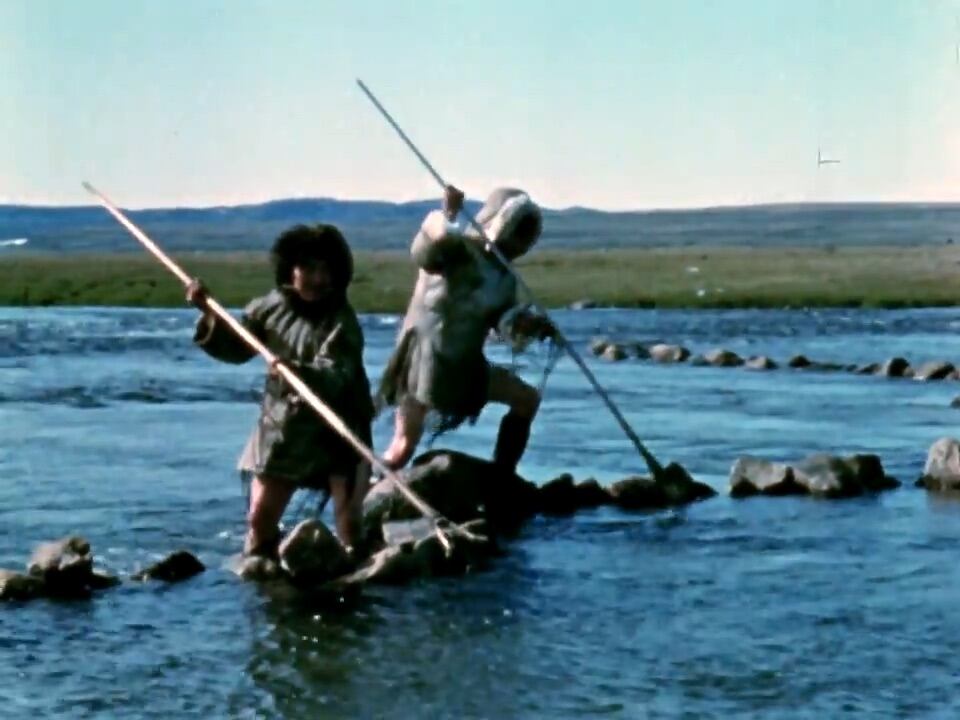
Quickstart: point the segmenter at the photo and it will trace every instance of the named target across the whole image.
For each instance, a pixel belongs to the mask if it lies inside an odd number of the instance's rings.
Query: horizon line
[[[760,208],[818,206],[870,205],[927,206],[960,206],[960,199],[949,200],[915,199],[847,199],[843,200],[787,200],[752,202],[640,207],[634,208],[606,209],[577,204],[559,207],[540,206],[544,211],[560,213],[575,211],[584,211],[605,214],[633,214],[667,212],[687,212]],[[327,201],[348,204],[373,203],[396,206],[410,205],[434,202],[440,203],[440,198],[426,198],[406,200],[394,200],[371,198],[340,198],[332,196],[317,195],[313,196],[295,196],[275,197],[270,199],[203,205],[164,204],[152,205],[117,205],[122,208],[134,212],[212,210],[229,210],[261,206],[290,201],[308,202]],[[96,203],[83,204],[16,202],[0,199],[0,208],[19,208],[39,210],[75,210],[101,207]],[[482,204],[482,200],[467,197],[467,201]]]

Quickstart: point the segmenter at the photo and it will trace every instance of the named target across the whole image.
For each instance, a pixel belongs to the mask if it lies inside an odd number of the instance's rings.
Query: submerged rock
[[[814,364],[804,355],[797,355],[790,358],[787,364],[789,368],[800,369],[809,367]]]
[[[187,551],[181,550],[172,553],[162,560],[132,575],[131,579],[138,581],[155,580],[171,583],[183,581],[203,572],[207,568],[196,556]]]
[[[872,363],[856,367],[853,371],[855,374],[864,375],[871,375],[878,374],[881,367],[879,363]]]
[[[915,484],[931,491],[942,492],[954,492],[960,490],[960,441],[946,436],[936,441],[929,449],[922,476]]]

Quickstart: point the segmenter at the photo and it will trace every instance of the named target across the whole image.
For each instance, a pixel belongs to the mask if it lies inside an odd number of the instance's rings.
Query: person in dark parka
[[[276,287],[264,296],[253,299],[243,311],[241,323],[312,389],[366,445],[370,447],[373,412],[369,383],[363,364],[364,338],[356,315],[346,296],[353,273],[352,255],[346,240],[335,226],[321,224],[312,226],[298,225],[279,235],[271,251]],[[272,369],[267,377],[259,419],[243,450],[237,467],[252,476],[245,554],[273,555],[280,539],[279,522],[296,488],[328,490],[333,499],[338,536],[349,548],[359,543],[361,505],[369,485],[370,466]],[[257,354],[206,307],[207,292],[198,279],[187,290],[187,301],[204,311],[198,323],[194,340],[208,355],[227,363],[244,363]]]

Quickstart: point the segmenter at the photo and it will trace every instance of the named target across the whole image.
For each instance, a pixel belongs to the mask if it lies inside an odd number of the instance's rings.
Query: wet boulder
[[[612,484],[608,491],[615,505],[624,510],[636,510],[653,509],[683,505],[713,497],[717,493],[709,486],[694,480],[683,467],[676,463],[671,463],[655,478],[636,476],[627,477]]]
[[[483,568],[497,550],[496,544],[491,540],[490,531],[484,520],[480,519],[461,525],[467,534],[460,534],[452,528],[445,528],[445,536],[450,547],[446,547],[440,539],[432,522],[422,518],[418,520],[385,523],[382,534],[388,543],[383,549],[374,554],[357,570],[332,582],[336,587],[370,583],[383,584],[398,584],[407,583],[421,578],[462,574]]]
[[[690,351],[683,346],[671,344],[659,343],[648,348],[651,360],[661,363],[673,363],[686,361],[690,356]]]
[[[347,572],[352,565],[347,551],[334,534],[320,520],[308,519],[297,524],[294,528],[283,540],[279,548],[279,560],[281,566],[294,582],[301,585],[316,585],[326,582]]]
[[[57,541],[42,543],[35,548],[27,565],[28,574],[42,581],[45,595],[56,597],[87,597],[91,591],[93,567],[93,559],[89,542],[78,536],[70,536]]]
[[[273,558],[257,555],[240,555],[235,557],[229,565],[229,569],[242,579],[263,582],[278,580],[287,577],[278,561]]]
[[[877,375],[885,377],[894,378],[904,377],[911,368],[908,361],[904,358],[900,357],[893,357],[880,364],[876,371]]]
[[[955,368],[951,363],[944,361],[931,361],[920,366],[914,373],[914,379],[922,381],[929,381],[942,380],[947,378],[954,372]]]
[[[957,397],[954,397],[950,404],[951,409],[952,408],[960,408],[960,396],[955,396]]]
[[[602,351],[599,356],[601,359],[612,362],[617,362],[625,359],[629,356],[624,346],[610,342]]]
[[[787,364],[789,368],[799,369],[808,368],[812,366],[814,363],[805,356],[803,354],[794,356],[789,359]]]
[[[639,342],[631,342],[623,344],[630,356],[642,360],[650,359],[650,352],[646,344]]]
[[[765,356],[755,356],[748,359],[745,363],[746,368],[754,370],[774,370],[778,368],[777,362]]]
[[[607,338],[593,338],[590,343],[589,348],[591,353],[595,356],[601,356],[607,347],[612,342]]]
[[[44,582],[42,578],[38,576],[6,569],[0,569],[0,600],[22,601],[31,600],[43,596],[45,592]]]
[[[574,486],[575,497],[578,509],[590,509],[612,504],[612,498],[608,492],[594,479],[590,478]]]
[[[711,350],[704,354],[704,358],[708,364],[718,367],[737,367],[744,364],[744,360],[737,354],[728,350],[720,348],[716,348]]]
[[[575,513],[579,508],[577,492],[572,475],[564,474],[540,486],[537,496],[537,507],[540,513],[547,515],[569,515]]]
[[[410,469],[401,476],[407,486],[442,515],[454,522],[464,522],[480,517],[485,517],[499,527],[512,527],[532,517],[537,511],[537,487],[516,475],[506,473],[491,462],[454,451],[434,450],[415,458]],[[364,524],[371,537],[378,537],[383,521],[417,519],[421,515],[389,480],[382,480],[373,486],[363,502]]]
[[[946,437],[938,440],[929,448],[923,474],[916,484],[931,491],[942,492],[953,492],[960,491],[960,441],[953,438]]]
[[[170,583],[183,581],[203,572],[206,568],[200,560],[190,552],[184,550],[180,550],[172,553],[163,559],[147,567],[131,576],[131,579],[138,581],[155,580]]]
[[[792,468],[785,464],[747,456],[736,459],[731,469],[729,479],[729,492],[732,497],[741,498],[756,495],[781,496],[807,494],[808,490],[795,481]]]
[[[814,454],[792,466],[795,481],[807,489],[810,494],[830,498],[838,498],[858,496],[868,492],[874,492],[898,487],[900,482],[886,475],[878,456],[870,454],[859,454],[843,457],[826,454]]]

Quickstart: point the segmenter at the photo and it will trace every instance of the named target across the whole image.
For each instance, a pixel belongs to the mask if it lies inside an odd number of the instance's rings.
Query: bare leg
[[[384,460],[391,469],[399,469],[406,465],[413,455],[424,431],[424,425],[428,407],[410,397],[404,399],[395,412],[395,432],[390,445],[384,455]]]
[[[358,465],[352,482],[344,475],[340,474],[332,475],[329,480],[330,491],[334,504],[334,514],[337,533],[342,543],[349,547],[354,547],[362,541],[362,503],[369,487],[370,467],[365,461]]]
[[[245,554],[258,553],[276,538],[279,532],[279,523],[295,489],[292,485],[255,476],[251,484],[250,503],[247,519],[248,527],[244,547]]]
[[[531,426],[539,407],[540,397],[537,390],[506,369],[495,367],[490,370],[488,392],[488,401],[507,405],[510,409],[501,422],[492,460],[506,472],[514,473],[528,443]]]

